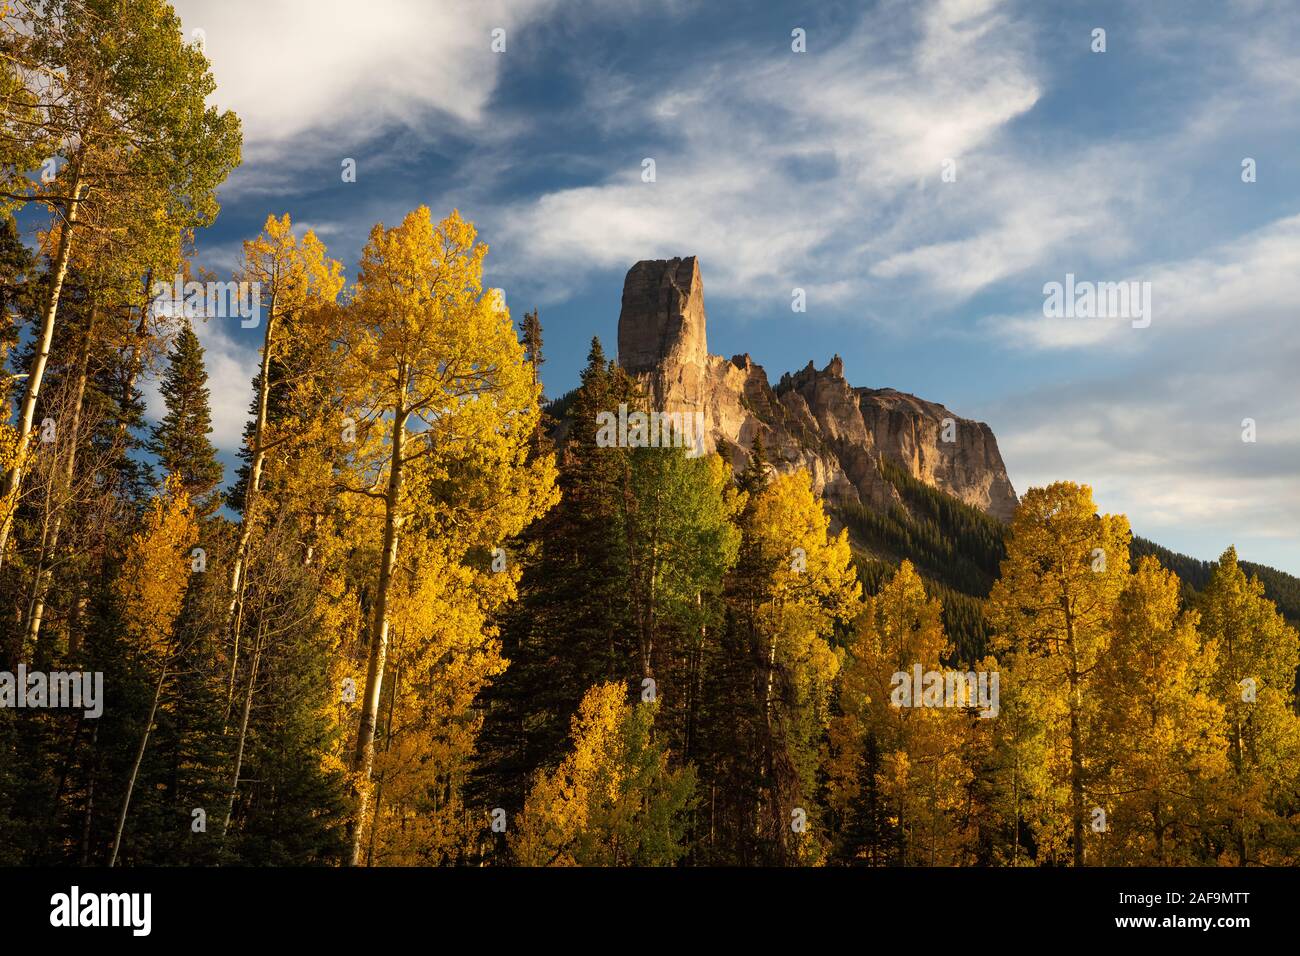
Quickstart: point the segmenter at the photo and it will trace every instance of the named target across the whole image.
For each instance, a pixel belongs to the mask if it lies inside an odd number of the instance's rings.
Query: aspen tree
[[[1208,828],[1214,807],[1213,782],[1227,771],[1223,707],[1209,692],[1211,676],[1217,668],[1217,644],[1202,645],[1197,629],[1199,617],[1196,611],[1182,612],[1178,577],[1162,568],[1155,557],[1146,556],[1126,584],[1116,607],[1113,638],[1099,665],[1096,684],[1100,701],[1099,740],[1109,757],[1098,793],[1108,807],[1108,840],[1116,849],[1108,861],[1150,865],[1195,864],[1196,835]]]
[[[116,864],[134,789],[175,653],[172,641],[172,630],[181,608],[190,574],[189,550],[197,539],[197,524],[188,499],[176,479],[169,478],[146,512],[141,530],[132,537],[115,590],[125,630],[145,664],[157,673],[151,705],[135,755],[118,814],[109,866]]]
[[[897,706],[891,698],[895,673],[911,674],[917,664],[923,672],[938,671],[953,651],[942,626],[940,602],[927,597],[921,579],[909,561],[904,561],[878,595],[867,599],[845,653],[837,681],[840,715],[830,722],[831,759],[828,763],[830,805],[843,819],[851,816],[856,802],[864,797],[860,770],[870,748],[878,755],[875,779],[871,782],[888,807],[904,865],[952,865],[965,862],[969,835],[961,820],[966,788],[973,774],[964,757],[974,735],[971,714],[945,707]]]
[[[1107,649],[1115,607],[1129,570],[1129,527],[1124,515],[1098,515],[1089,487],[1059,481],[1045,488],[1032,488],[1025,495],[1012,520],[1001,575],[989,597],[989,613],[997,633],[993,645],[997,657],[1009,672],[1009,680],[1038,684],[1060,707],[1053,706],[1053,754],[1062,758],[1057,777],[1069,790],[1066,812],[1073,865],[1085,864],[1085,833],[1090,807],[1085,803],[1096,745],[1091,736],[1097,705],[1090,691],[1098,662]]]
[[[371,620],[364,689],[352,767],[359,793],[357,816],[352,829],[351,863],[360,862],[375,752],[375,735],[389,643],[394,576],[404,533],[415,518],[427,523],[430,533],[461,536],[464,543],[472,542],[472,529],[439,524],[440,497],[473,502],[475,490],[485,494],[480,512],[506,516],[514,534],[554,502],[554,466],[549,460],[529,461],[529,446],[539,411],[538,394],[508,313],[498,296],[483,294],[482,269],[487,247],[476,241],[476,230],[455,211],[436,225],[423,205],[393,228],[375,225],[365,248],[353,302],[345,309],[343,333],[346,385],[363,427],[375,440],[359,442],[346,492],[363,495],[379,506],[379,551],[371,601]]]
[[[852,566],[847,530],[831,536],[828,517],[813,491],[807,471],[775,477],[753,496],[740,518],[742,539],[735,573],[750,580],[735,583],[736,623],[748,636],[750,659],[757,665],[756,688],[763,735],[762,752],[754,756],[761,783],[755,822],[780,860],[810,862],[819,859],[825,845],[815,799],[823,739],[830,719],[829,705],[839,661],[830,644],[836,628],[846,626],[860,611],[861,588]],[[809,821],[806,840],[791,827],[791,813],[802,809]]]
[[[1295,822],[1287,820],[1300,788],[1300,719],[1295,712],[1295,681],[1300,658],[1300,634],[1279,615],[1274,604],[1264,596],[1261,581],[1246,576],[1232,547],[1224,551],[1197,603],[1204,639],[1217,645],[1217,666],[1212,677],[1212,694],[1225,710],[1229,768],[1228,781],[1228,858],[1238,865],[1296,862]]]
[[[162,0],[55,0],[38,5],[21,5],[14,11],[15,27],[5,38],[26,93],[22,106],[38,118],[29,136],[64,157],[67,163],[52,183],[31,182],[29,191],[8,196],[12,201],[44,203],[52,212],[51,233],[58,237],[50,265],[48,290],[20,408],[17,459],[6,469],[0,493],[10,500],[18,496],[36,408],[50,354],[60,298],[85,207],[98,203],[98,193],[126,189],[151,194],[168,222],[178,228],[206,224],[216,216],[215,189],[238,163],[241,139],[237,117],[206,106],[205,99],[215,86],[205,56],[196,46],[185,44],[175,12]],[[0,513],[0,563],[4,558],[12,527],[12,505]],[[21,156],[30,143],[15,148]]]
[[[510,846],[520,864],[528,866],[662,866],[674,864],[685,852],[686,816],[694,805],[695,768],[669,769],[667,754],[652,732],[657,703],[628,704],[626,687],[609,682],[589,689],[572,721],[572,750],[553,772],[538,771]]]
[[[293,235],[290,219],[287,213],[279,219],[269,215],[260,236],[244,242],[244,260],[235,277],[238,281],[259,284],[261,298],[262,345],[253,423],[248,452],[248,473],[244,490],[240,534],[231,572],[229,616],[232,620],[239,600],[244,563],[255,522],[263,469],[268,451],[273,447],[268,431],[270,394],[274,383],[272,367],[281,351],[285,335],[302,335],[311,325],[300,321],[315,306],[336,301],[343,286],[341,263],[328,257],[324,246],[309,229],[300,240]],[[276,444],[284,442],[290,435],[276,437]],[[290,328],[282,331],[281,324],[289,324]]]

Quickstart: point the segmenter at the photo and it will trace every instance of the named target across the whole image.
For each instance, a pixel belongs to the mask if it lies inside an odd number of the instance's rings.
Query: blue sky
[[[199,239],[199,263],[225,276],[269,213],[286,213],[318,234],[351,275],[372,224],[393,223],[422,202],[441,214],[458,207],[490,245],[489,275],[516,315],[538,306],[545,332],[545,387],[552,398],[573,387],[593,334],[613,353],[623,275],[637,259],[700,256],[713,354],[751,353],[771,377],[840,354],[850,383],[909,391],[992,425],[1017,491],[1061,478],[1090,483],[1103,510],[1126,512],[1137,532],[1204,559],[1235,543],[1243,557],[1300,574],[1300,7],[1289,1],[1123,3],[962,0],[869,3],[592,0],[275,0],[178,0],[186,31],[200,29],[219,85],[213,100],[240,113],[245,125],[245,162],[221,190],[222,216]],[[218,442],[230,462],[247,408],[259,334],[214,321],[199,331],[208,349]],[[1089,281],[1150,281],[1153,320],[1045,318],[1043,286],[1069,273]],[[807,313],[791,312],[793,288],[806,289]],[[343,159],[357,161],[356,183],[341,181]],[[1256,161],[1257,182],[1241,181],[1245,157]],[[791,51],[794,29],[806,31],[806,53]],[[1106,30],[1106,52],[1092,52],[1094,28]],[[656,182],[641,181],[644,158],[655,159]],[[1256,442],[1241,441],[1244,418],[1255,419]],[[495,28],[505,29],[505,52],[490,49]],[[940,176],[951,159],[956,181]]]

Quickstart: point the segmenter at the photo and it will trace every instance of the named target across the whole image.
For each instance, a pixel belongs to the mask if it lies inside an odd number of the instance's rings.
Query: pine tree
[[[755,430],[745,468],[738,480],[739,489],[747,495],[754,495],[762,491],[767,485],[770,479],[770,468],[767,459],[761,426]]]
[[[18,341],[18,320],[32,311],[33,288],[31,271],[34,265],[31,254],[22,241],[14,217],[0,214],[0,399],[5,410],[4,423],[7,428],[15,379],[8,372],[10,353]]]
[[[852,796],[838,818],[834,862],[852,866],[874,867],[900,865],[903,857],[899,828],[891,822],[889,809],[881,791],[880,780],[881,764],[879,750],[874,735],[866,734],[860,752],[855,752],[856,766],[853,773],[854,789]]]
[[[554,420],[546,410],[546,399],[540,387],[540,368],[545,362],[542,351],[542,331],[537,308],[530,313],[526,313],[520,327],[525,360],[531,369],[534,383],[539,387],[539,403],[542,407],[542,411],[534,430],[533,443],[533,455],[538,456],[549,454],[554,450],[548,433],[554,425]]]
[[[182,324],[168,357],[168,364],[160,389],[167,410],[165,415],[152,429],[148,449],[157,459],[157,465],[162,474],[177,475],[180,489],[194,504],[195,513],[201,518],[211,516],[221,504],[219,486],[223,478],[224,470],[208,437],[212,433],[211,414],[203,348],[187,319]]]
[[[540,366],[545,362],[542,353],[542,330],[538,312],[535,308],[532,312],[525,314],[520,326],[525,361],[531,366],[535,383],[539,381]]]
[[[563,753],[571,718],[589,688],[603,682],[640,680],[640,660],[626,602],[627,564],[617,531],[623,493],[630,467],[628,449],[597,446],[597,414],[638,401],[634,386],[621,369],[609,362],[595,337],[573,402],[571,423],[559,451],[559,503],[527,532],[521,554],[523,565],[519,601],[503,615],[502,652],[510,667],[483,696],[486,714],[481,753],[473,788],[476,802],[486,810],[497,806],[517,812],[536,769],[558,765]]]

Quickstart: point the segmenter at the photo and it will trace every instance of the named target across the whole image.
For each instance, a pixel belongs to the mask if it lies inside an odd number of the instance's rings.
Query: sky
[[[438,217],[458,208],[490,246],[486,274],[517,317],[536,306],[544,329],[546,394],[555,398],[575,385],[593,334],[614,354],[623,275],[638,259],[699,256],[712,354],[750,353],[771,379],[839,353],[850,384],[906,390],[991,425],[1017,491],[1063,479],[1090,484],[1102,511],[1127,513],[1135,532],[1207,561],[1234,543],[1242,557],[1300,574],[1300,4],[1287,0],[1108,2],[1060,0],[882,0],[747,3],[718,0],[176,0],[186,33],[203,41],[218,85],[212,101],[242,117],[245,160],[220,190],[221,216],[198,239],[198,263],[227,277],[268,214],[289,213],[297,227],[313,229],[352,278],[369,230],[425,203]],[[247,412],[261,334],[230,319],[204,324],[217,443],[229,468]],[[1047,315],[1045,285],[1075,281],[1150,283],[1150,320]],[[792,310],[793,290],[804,289],[806,312]],[[341,175],[347,159],[356,162],[355,183]]]

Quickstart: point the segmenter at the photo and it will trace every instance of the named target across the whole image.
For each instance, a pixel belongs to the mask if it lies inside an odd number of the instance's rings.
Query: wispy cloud
[[[1129,321],[1109,319],[1047,319],[1038,314],[990,323],[990,330],[1026,352],[1060,352],[1078,357],[1071,378],[1009,395],[994,406],[1002,451],[1020,486],[1039,485],[1064,477],[1090,482],[1108,507],[1131,514],[1140,531],[1201,553],[1212,553],[1232,542],[1253,545],[1252,557],[1295,570],[1300,526],[1300,392],[1295,385],[1295,368],[1300,367],[1300,340],[1295,335],[1295,303],[1300,301],[1300,216],[1292,216],[1187,260],[1156,264],[1136,272],[1152,282],[1153,314],[1150,328],[1134,329]]]
[[[862,20],[848,36],[810,35],[816,56],[786,50],[755,57],[753,50],[737,50],[674,78],[668,86],[635,92],[621,85],[604,101],[619,129],[642,131],[601,182],[546,192],[530,204],[512,208],[502,227],[511,251],[540,272],[565,264],[588,270],[615,268],[649,256],[689,253],[705,257],[711,293],[747,299],[788,299],[792,285],[862,291],[871,260],[885,255],[871,238],[888,232],[897,249],[940,200],[937,185],[944,160],[962,161],[994,143],[1007,124],[1033,107],[1040,93],[1028,56],[1015,42],[1001,3],[975,0],[914,6],[888,3]],[[642,182],[642,159],[655,159],[656,182]],[[903,270],[901,260],[885,269],[891,275]]]
[[[1153,305],[1150,328],[1136,328],[1124,318],[1048,318],[1040,311],[1012,317],[987,317],[983,324],[990,334],[1002,336],[1011,346],[1031,349],[1072,349],[1101,346],[1129,349],[1156,344],[1150,341],[1170,334],[1185,337],[1200,328],[1220,326],[1235,319],[1243,324],[1243,338],[1258,339],[1250,330],[1266,329],[1283,343],[1290,337],[1300,296],[1300,215],[1292,215],[1239,238],[1221,242],[1199,256],[1180,261],[1148,263],[1122,275],[1082,275],[1078,278],[1096,281],[1151,282]],[[1064,276],[1051,276],[1047,281],[1063,281]]]

